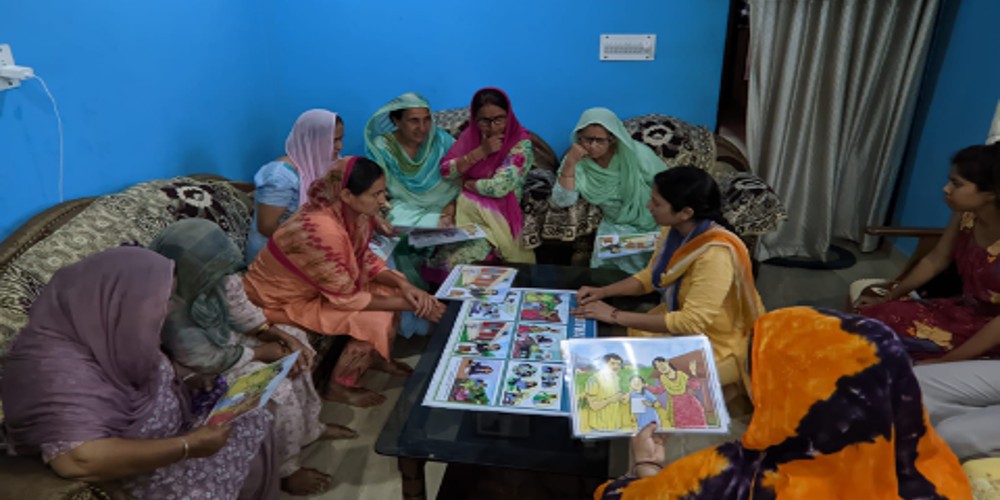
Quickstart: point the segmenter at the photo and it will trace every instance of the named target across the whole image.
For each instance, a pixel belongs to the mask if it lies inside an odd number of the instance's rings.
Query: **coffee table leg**
[[[426,500],[425,475],[425,461],[417,459],[399,457],[398,460],[398,467],[402,482],[402,491],[404,500]]]

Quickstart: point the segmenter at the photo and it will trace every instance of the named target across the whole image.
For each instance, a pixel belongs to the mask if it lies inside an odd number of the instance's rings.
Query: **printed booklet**
[[[475,300],[498,303],[504,301],[512,285],[518,270],[511,268],[468,265],[458,265],[450,273],[435,295],[437,298],[453,300]]]
[[[252,372],[246,374],[233,381],[225,395],[218,401],[206,420],[205,425],[223,425],[252,410],[263,407],[268,401],[280,383],[288,374],[299,355],[298,350],[282,359],[266,365]]]
[[[605,235],[597,237],[597,252],[599,257],[605,259],[609,259],[642,253],[651,252],[655,250],[657,240],[659,236],[659,232],[646,233],[623,235]]]

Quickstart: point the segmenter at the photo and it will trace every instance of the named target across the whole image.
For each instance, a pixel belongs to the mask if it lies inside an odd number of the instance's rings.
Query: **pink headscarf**
[[[308,200],[308,191],[313,181],[323,176],[333,165],[337,159],[333,159],[334,147],[334,136],[336,129],[336,114],[327,110],[319,109],[313,109],[303,113],[296,121],[286,141],[286,154],[291,160],[299,175],[300,182],[299,197],[299,206],[304,205]]]
[[[502,94],[508,105],[506,124],[503,143],[499,151],[488,156],[471,167],[464,174],[466,179],[478,180],[492,177],[503,164],[512,148],[521,141],[530,138],[530,132],[520,124],[515,115],[512,104],[507,94],[498,88],[488,87],[479,90],[474,94],[473,101],[481,93],[488,90],[493,90]],[[514,237],[518,237],[523,227],[523,214],[517,198],[513,191],[500,198],[488,197],[464,190],[465,195],[483,207],[500,214],[508,221]],[[463,131],[456,142],[441,161],[443,166],[481,146],[482,138],[470,103],[469,126]]]

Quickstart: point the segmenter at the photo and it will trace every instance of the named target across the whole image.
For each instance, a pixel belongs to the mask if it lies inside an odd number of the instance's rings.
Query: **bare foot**
[[[323,399],[328,401],[345,403],[351,406],[365,408],[375,406],[381,404],[385,401],[385,396],[365,388],[361,387],[348,387],[340,384],[330,383],[325,394],[323,395]]]
[[[385,372],[393,376],[407,377],[414,372],[413,368],[406,364],[400,361],[394,360],[387,361],[381,358],[371,367],[374,369]]]
[[[330,476],[314,469],[308,468],[301,468],[288,476],[281,479],[281,489],[287,493],[296,496],[316,495],[329,489],[331,482]]]
[[[317,440],[330,440],[353,439],[358,437],[358,433],[352,429],[348,428],[348,427],[336,424],[326,424],[323,432]]]

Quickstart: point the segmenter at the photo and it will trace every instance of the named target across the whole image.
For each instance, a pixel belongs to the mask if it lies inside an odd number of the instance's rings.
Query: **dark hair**
[[[336,115],[336,120],[335,124],[344,126],[344,122],[341,115],[339,113],[337,114]]]
[[[380,178],[384,176],[384,173],[379,165],[368,158],[362,157],[358,157],[355,161],[354,165],[346,184],[346,187],[349,192],[356,196],[366,192]]]
[[[473,98],[471,107],[472,115],[474,118],[483,106],[488,105],[495,105],[509,112],[510,110],[509,102],[503,93],[495,89],[487,88],[477,92]]]
[[[980,192],[989,192],[997,195],[997,205],[1000,206],[1000,143],[995,143],[991,145],[976,145],[965,148],[959,151],[952,157],[951,162],[959,176],[972,182]]]
[[[609,362],[614,359],[616,359],[621,362],[623,362],[623,359],[618,355],[614,353],[608,353],[610,354],[605,354],[603,357],[604,362]]]
[[[641,382],[646,383],[646,382],[642,376],[638,375],[634,375],[629,379],[630,383],[632,380],[639,379]]]
[[[652,360],[652,365],[653,363],[654,367],[657,362],[666,362],[666,359],[662,357],[657,357]]]
[[[430,112],[429,108],[417,107],[411,107],[409,108],[404,108],[391,111],[388,116],[389,116],[390,120],[394,123],[400,120],[404,117],[405,112],[411,109],[428,109]]]
[[[710,220],[732,231],[734,226],[722,216],[722,203],[720,190],[714,179],[705,171],[699,168],[691,166],[678,166],[658,173],[654,178],[655,187],[660,196],[669,202],[674,211],[678,212],[686,208],[691,208],[694,213],[693,218],[697,221]]]

